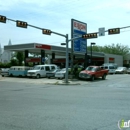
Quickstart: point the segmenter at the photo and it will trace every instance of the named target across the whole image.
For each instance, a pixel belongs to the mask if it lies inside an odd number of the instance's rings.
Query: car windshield
[[[122,67],[118,67],[117,70],[122,70],[124,68]]]
[[[54,70],[50,70],[49,72],[56,72],[56,70],[52,69]]]
[[[61,71],[59,69],[57,70],[58,69],[54,69],[49,71],[50,72],[56,72]]]
[[[40,70],[41,67],[39,66],[34,66],[33,70]]]
[[[108,67],[106,66],[103,68],[108,69]]]
[[[66,68],[62,68],[64,69],[61,69],[61,71],[66,71]]]
[[[6,69],[2,69],[2,71],[9,71],[9,68],[4,68]]]
[[[90,71],[95,72],[96,68],[94,67],[87,67],[86,70]]]
[[[114,66],[109,66],[109,69],[114,69]]]

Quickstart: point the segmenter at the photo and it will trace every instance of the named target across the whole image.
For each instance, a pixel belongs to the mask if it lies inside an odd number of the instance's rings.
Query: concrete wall
[[[114,58],[114,63],[117,63],[118,66],[123,66],[123,56],[119,55],[109,54],[105,54],[105,62],[103,63],[110,63],[109,57],[110,58]]]

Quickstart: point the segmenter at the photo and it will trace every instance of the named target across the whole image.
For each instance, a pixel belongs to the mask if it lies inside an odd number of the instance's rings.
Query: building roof
[[[8,45],[4,46],[4,50],[17,51],[22,51],[29,50],[30,53],[39,53],[42,51],[40,50],[45,50],[45,53],[50,54],[54,53],[53,52],[57,55],[65,55],[66,53],[66,49],[65,47],[57,46],[50,45],[38,43],[24,43],[24,44]],[[93,56],[104,57],[104,53],[103,52],[99,53],[101,52],[93,52]],[[81,55],[81,56],[85,55],[84,53],[80,53],[76,52],[73,54],[77,55]],[[71,48],[68,48],[69,53],[71,53]],[[89,50],[87,53],[89,55],[91,54]]]

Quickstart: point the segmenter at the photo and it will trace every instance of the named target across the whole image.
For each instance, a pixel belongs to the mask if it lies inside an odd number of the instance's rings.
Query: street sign
[[[71,19],[71,38],[74,38],[79,37],[87,33],[87,24],[73,19]],[[78,38],[80,39],[75,39],[73,42],[73,51],[75,52],[82,53],[86,53],[87,40],[82,38]]]
[[[42,63],[44,63],[46,59],[44,58],[46,57],[42,57]]]
[[[104,28],[99,28],[99,36],[105,36],[105,28],[103,27]]]

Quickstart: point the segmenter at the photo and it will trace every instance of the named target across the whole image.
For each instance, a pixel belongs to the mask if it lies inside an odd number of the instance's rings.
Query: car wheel
[[[38,80],[40,78],[40,74],[37,74],[36,77]]]
[[[13,74],[10,74],[10,77],[13,77]]]
[[[94,81],[95,79],[95,77],[93,75],[91,78],[91,81]]]
[[[105,73],[102,77],[103,81],[104,80],[106,79],[106,75]]]
[[[50,77],[47,78],[50,79]]]
[[[4,77],[4,75],[1,76]]]
[[[79,80],[82,80],[80,79],[82,78],[78,77]]]

